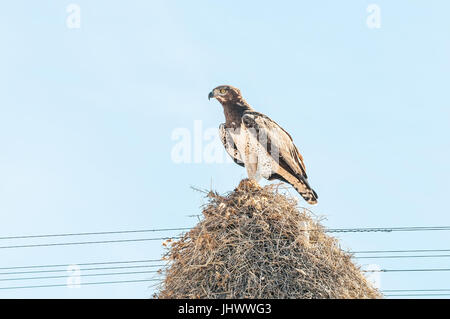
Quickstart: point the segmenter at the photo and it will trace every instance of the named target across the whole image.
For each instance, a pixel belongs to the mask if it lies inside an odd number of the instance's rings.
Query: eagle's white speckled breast
[[[257,133],[251,131],[243,124],[241,124],[240,128],[234,131],[230,129],[230,133],[243,161],[250,179],[258,180],[262,177],[268,179],[276,170],[277,165],[273,158],[267,151],[264,141],[260,140],[264,143],[259,143]]]

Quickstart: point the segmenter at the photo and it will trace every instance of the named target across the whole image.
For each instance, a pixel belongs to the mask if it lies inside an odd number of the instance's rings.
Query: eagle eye
[[[224,94],[228,91],[226,89],[222,88],[222,90],[221,88],[219,92],[222,94]]]

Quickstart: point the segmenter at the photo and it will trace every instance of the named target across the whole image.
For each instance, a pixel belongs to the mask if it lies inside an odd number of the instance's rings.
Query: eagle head
[[[213,89],[208,95],[208,99],[215,98],[222,104],[232,102],[236,102],[242,100],[242,98],[240,90],[232,86],[228,85],[222,85]]]

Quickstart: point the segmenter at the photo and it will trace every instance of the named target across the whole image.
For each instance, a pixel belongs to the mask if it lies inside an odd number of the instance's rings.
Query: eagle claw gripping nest
[[[251,181],[243,180],[234,191],[224,197],[212,192],[208,194],[209,202],[203,209],[203,219],[179,240],[171,243],[165,257],[169,262],[165,274],[165,278],[154,297],[159,298],[381,298],[382,296],[365,278],[358,267],[351,260],[351,255],[341,250],[336,239],[326,235],[323,228],[305,208],[299,211],[295,198],[278,193],[279,184],[262,187]]]

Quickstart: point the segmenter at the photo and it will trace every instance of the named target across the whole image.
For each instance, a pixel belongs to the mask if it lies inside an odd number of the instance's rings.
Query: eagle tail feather
[[[298,181],[300,182],[295,183],[292,185],[296,190],[308,203],[312,205],[316,205],[317,203],[318,196],[316,192],[311,188],[307,182],[305,184],[303,180]]]
[[[282,168],[281,168],[278,173],[272,175],[268,180],[275,179],[279,179],[292,185],[297,192],[311,205],[316,205],[318,197],[317,193],[311,188],[306,178],[300,175],[293,175],[288,172]]]

